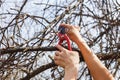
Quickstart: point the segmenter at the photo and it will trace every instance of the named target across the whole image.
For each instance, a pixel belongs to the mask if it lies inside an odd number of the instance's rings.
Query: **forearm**
[[[88,67],[90,71],[92,76],[93,76],[94,80],[114,80],[112,76],[106,68],[101,62],[98,58],[92,51],[88,46],[81,36],[78,36],[78,40],[76,42],[78,46],[81,51],[85,61],[86,62]]]

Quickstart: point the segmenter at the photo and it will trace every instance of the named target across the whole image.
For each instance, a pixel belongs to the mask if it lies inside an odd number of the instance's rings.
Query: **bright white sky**
[[[44,6],[45,5],[40,6],[40,5],[33,4],[35,3],[39,3],[37,2],[42,3],[40,2],[45,3],[48,1],[48,0],[28,0],[28,3],[27,4],[24,8],[23,12],[25,12],[31,15],[36,15],[43,16],[43,12],[44,13],[42,10]],[[3,3],[0,9],[0,15],[2,13],[6,13],[8,9],[9,12],[15,13],[13,12],[18,13],[15,11],[10,9],[15,9],[19,10],[19,9],[22,4],[24,0],[3,0],[6,2],[4,3]],[[33,25],[31,21],[27,21],[31,24],[26,24],[24,25],[31,26],[37,26],[35,27],[27,27],[23,28],[25,27],[21,28],[23,29],[23,33],[25,34],[29,34],[29,37],[33,37],[35,35],[31,34],[34,32],[38,32],[42,29],[40,28],[36,27],[40,25],[38,24],[39,25],[34,24]],[[49,0],[49,1],[49,4],[55,4],[56,0]],[[0,22],[2,26],[5,25],[3,26],[7,25],[3,23],[3,19],[0,19]],[[11,21],[11,15],[10,17],[5,19],[5,22],[9,22],[9,18]],[[95,31],[93,31],[92,30],[93,34],[97,34],[97,32]],[[0,16],[0,18],[4,18],[7,16],[3,15],[5,16]],[[63,0],[57,0],[59,4],[60,1],[62,2]],[[85,20],[89,22],[91,20],[89,19]],[[117,0],[119,4],[120,4],[120,0]],[[47,14],[45,14],[49,16],[51,15]],[[26,38],[26,37],[24,34],[23,36]],[[84,29],[83,32],[84,34]],[[65,2],[64,4],[66,4]]]

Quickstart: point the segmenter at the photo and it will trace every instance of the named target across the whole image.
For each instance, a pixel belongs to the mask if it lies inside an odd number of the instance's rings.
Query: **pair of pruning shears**
[[[58,34],[59,40],[58,44],[61,45],[62,45],[63,41],[67,41],[68,48],[71,52],[72,51],[71,44],[70,45],[70,40],[66,33],[66,28],[61,26],[60,26],[58,30],[59,31]]]

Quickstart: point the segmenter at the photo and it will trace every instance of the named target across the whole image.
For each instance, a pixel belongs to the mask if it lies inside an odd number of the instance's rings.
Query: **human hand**
[[[55,53],[54,60],[56,64],[62,67],[66,70],[69,70],[74,68],[75,70],[76,68],[76,72],[79,66],[79,56],[78,52],[72,51],[70,51],[66,49],[59,45],[55,46],[61,51],[56,51]]]
[[[67,31],[66,32],[69,38],[76,43],[77,43],[77,41],[80,35],[79,33],[80,29],[81,28],[77,26],[73,26],[68,24],[65,24],[63,23],[59,25],[62,27],[68,28],[67,29]]]

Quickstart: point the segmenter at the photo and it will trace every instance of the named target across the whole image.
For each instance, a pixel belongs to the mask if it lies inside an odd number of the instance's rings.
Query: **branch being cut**
[[[42,47],[36,46],[38,47],[31,47],[17,48],[10,48],[4,49],[0,49],[0,54],[8,54],[9,52],[9,54],[17,52],[23,52],[36,51],[54,51],[59,50],[57,48],[52,46],[50,47]],[[120,51],[116,51],[118,52],[113,52],[108,54],[106,53],[97,54],[96,52],[96,54],[98,57],[99,58],[102,60],[106,60],[113,59],[120,58]],[[81,51],[80,50],[76,48],[71,48],[74,50],[72,51],[76,51],[79,52],[81,60],[83,61],[82,54],[81,56]],[[63,46],[66,48],[67,48],[67,46]]]
[[[0,50],[0,54],[3,54],[10,53],[8,54],[18,52],[22,52],[35,51],[54,51],[59,50],[57,48],[52,46],[50,47],[42,47],[36,46],[38,47],[21,47],[17,48],[13,47],[14,48],[9,48],[3,49],[5,48],[1,49]],[[73,48],[73,50],[78,51],[80,54],[80,52],[77,48]],[[66,45],[65,48],[67,48]]]

